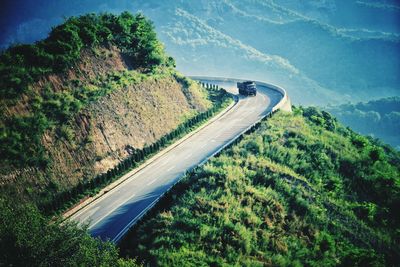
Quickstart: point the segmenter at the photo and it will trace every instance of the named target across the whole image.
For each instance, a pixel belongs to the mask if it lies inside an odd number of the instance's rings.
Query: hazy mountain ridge
[[[293,73],[289,73],[284,70],[277,71],[267,66],[262,66],[264,74],[259,71],[260,67],[246,57],[236,61],[230,56],[225,57],[211,47],[206,52],[213,56],[218,53],[217,61],[214,57],[212,63],[207,65],[209,72],[223,73],[233,75],[239,74],[251,78],[265,79],[285,86],[293,97],[295,103],[313,104],[321,104],[325,101],[346,101],[350,100],[378,98],[382,96],[390,96],[398,94],[399,79],[397,74],[400,69],[398,59],[399,44],[397,33],[377,32],[362,28],[336,28],[332,26],[310,18],[272,2],[250,1],[229,1],[225,0],[217,3],[213,1],[199,1],[195,3],[175,3],[166,11],[171,12],[177,8],[196,18],[200,25],[193,21],[186,25],[183,20],[175,27],[189,29],[206,25],[230,38],[255,49],[263,54],[278,56],[298,70],[297,77],[293,78]],[[171,53],[175,55],[179,51],[189,50],[194,60],[189,56],[181,57],[177,56],[178,65],[182,70],[191,73],[203,73],[206,67],[198,66],[196,58],[207,58],[200,49],[208,42],[199,38],[189,37],[186,43],[182,37],[179,42],[180,47],[175,50],[174,25],[178,19],[175,12],[172,19],[165,19],[155,22],[163,26],[161,36],[162,40],[167,43]],[[280,15],[284,14],[292,16],[291,20],[277,22],[271,19],[270,15],[272,11]],[[326,97],[307,98],[307,90],[312,96],[316,90]],[[162,4],[155,4],[152,11],[154,15],[163,8]],[[218,70],[220,64],[226,61],[231,63],[222,70]],[[341,93],[339,97],[333,97],[334,93]],[[262,17],[263,7],[267,18]],[[236,57],[242,57],[239,49]],[[245,69],[245,65],[249,66],[252,70]],[[329,88],[333,93],[326,93]],[[225,51],[228,56],[232,53]],[[194,46],[201,43],[203,46]]]
[[[287,0],[273,1],[247,0],[243,1],[233,0],[170,1],[164,2],[152,0],[143,2],[135,1],[122,1],[117,3],[101,0],[92,0],[91,5],[80,3],[83,10],[91,11],[112,10],[116,12],[124,9],[141,11],[154,21],[161,39],[166,45],[168,51],[176,58],[179,69],[188,74],[210,74],[222,76],[237,76],[269,81],[286,87],[292,96],[294,103],[311,104],[321,104],[354,101],[365,101],[378,98],[399,95],[400,49],[399,37],[400,31],[398,9],[380,8],[387,5],[395,5],[395,1],[381,1],[373,7],[359,1],[299,1]],[[209,37],[218,38],[218,45]],[[297,69],[295,74],[285,68]],[[35,25],[42,24],[36,20]],[[205,65],[201,60],[208,61]]]
[[[284,84],[289,84],[299,89],[290,92],[295,99],[301,96],[305,103],[312,103],[312,99],[316,96],[319,96],[320,101],[326,103],[339,99],[339,96],[323,88],[307,77],[303,75],[285,59],[275,55],[271,55],[263,53],[213,28],[197,17],[183,10],[180,9],[175,12],[178,17],[174,22],[176,23],[164,27],[160,38],[165,39],[169,38],[169,45],[167,49],[171,54],[179,54],[177,61],[182,71],[192,74],[201,74],[206,75],[211,72],[216,76],[226,76],[258,79],[262,80],[268,72],[269,80],[282,85],[282,80],[285,80]],[[184,48],[190,46],[190,50]]]
[[[369,30],[366,28],[344,28],[330,24],[321,20],[305,15],[294,10],[289,9],[272,1],[248,1],[226,0],[222,2],[230,8],[236,13],[243,16],[256,19],[260,21],[279,25],[298,22],[301,21],[317,25],[322,29],[330,33],[333,37],[338,36],[345,38],[349,38],[353,40],[360,40],[374,38],[374,37],[351,35],[352,32],[364,31],[382,35],[379,37],[375,37],[384,40],[387,38],[388,41],[399,41],[399,35],[394,32],[373,30]],[[350,30],[348,34],[343,34],[346,30]],[[268,17],[276,17],[275,20]]]
[[[400,150],[400,97],[393,97],[391,98],[387,98],[366,102],[368,103],[346,104],[338,106],[333,106],[327,107],[327,110],[334,115],[346,125],[363,134],[372,136],[376,138],[379,138]]]
[[[388,2],[391,5],[396,5],[396,0],[388,1],[383,0],[370,2],[362,1],[345,1],[337,0],[317,1],[313,0],[307,1],[279,0],[279,5],[295,12],[309,18],[315,19],[338,28],[365,28],[377,31],[395,33],[399,33],[399,16],[398,10],[392,10],[377,8],[377,6],[386,6]],[[368,3],[372,3],[376,5],[368,5]],[[362,2],[366,3],[367,5],[363,4]]]
[[[357,4],[365,6],[370,7],[381,9],[391,10],[396,11],[400,11],[400,6],[391,4],[386,4],[373,2],[367,1],[356,1]]]
[[[228,12],[220,20],[218,12],[208,15],[204,20],[209,18],[209,22],[213,27],[230,36],[265,53],[278,55],[290,61],[293,65],[307,76],[316,81],[325,87],[334,90],[347,91],[350,87],[353,91],[356,87],[360,91],[367,91],[364,82],[370,86],[382,86],[392,87],[399,83],[397,75],[400,69],[396,55],[400,47],[398,42],[364,39],[358,39],[340,35],[337,30],[313,20],[298,20],[282,24],[255,21],[247,16],[243,16],[234,9],[229,10],[232,3],[223,11]]]

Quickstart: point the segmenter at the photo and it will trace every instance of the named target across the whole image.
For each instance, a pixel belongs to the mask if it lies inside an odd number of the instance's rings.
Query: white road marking
[[[171,166],[168,170],[167,168],[167,172],[170,171],[175,168],[175,166]]]
[[[146,185],[150,185],[154,183],[157,179],[157,178],[153,180]]]
[[[117,209],[130,200],[136,195],[134,194],[132,195],[126,200],[116,205],[115,204],[113,209],[112,209],[104,215],[89,226],[88,229],[90,229],[94,227],[94,226],[105,218]]]
[[[202,148],[206,146],[207,144],[208,143],[205,143],[199,147]]]
[[[91,209],[91,206],[95,205],[102,201],[103,201],[111,196],[117,191],[114,190],[112,190],[102,195],[101,198],[99,198],[94,201],[77,212],[70,217],[71,219],[75,218],[77,220],[85,213]],[[123,184],[126,184],[128,180],[135,176],[133,175],[132,175],[123,182]],[[122,185],[121,183],[120,187]]]
[[[155,205],[155,203],[160,199],[158,198],[157,198],[141,212],[135,217],[119,232],[112,240],[113,242],[118,241],[123,234],[126,233],[127,229],[129,229],[132,225],[132,224],[136,219],[141,217],[144,213]]]
[[[186,159],[190,158],[190,157],[194,154],[190,153],[183,158]]]

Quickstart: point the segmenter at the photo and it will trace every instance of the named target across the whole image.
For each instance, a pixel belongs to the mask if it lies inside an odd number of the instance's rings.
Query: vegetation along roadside
[[[329,113],[312,108],[295,108],[293,114],[279,112],[248,133],[243,138],[201,167],[192,171],[127,235],[120,245],[123,256],[138,257],[147,264],[161,266],[197,265],[278,266],[395,266],[399,261],[399,217],[396,209],[400,202],[400,154],[392,148],[373,139],[362,136],[341,125]]]

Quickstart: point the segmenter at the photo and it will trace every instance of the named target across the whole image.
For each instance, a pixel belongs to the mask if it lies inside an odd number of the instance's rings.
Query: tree
[[[128,52],[134,59],[135,64],[139,67],[151,68],[162,63],[164,60],[164,53],[162,44],[158,40],[152,22],[147,19],[141,14],[137,14],[134,18],[130,31],[131,33],[131,43]]]

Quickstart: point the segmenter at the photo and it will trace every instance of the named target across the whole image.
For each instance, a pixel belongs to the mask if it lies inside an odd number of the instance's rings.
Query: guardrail
[[[123,236],[130,230],[132,226],[136,225],[145,215],[150,210],[164,197],[174,188],[176,184],[180,182],[182,177],[183,177],[194,169],[203,165],[211,158],[220,154],[223,150],[240,141],[244,134],[249,133],[253,131],[260,125],[263,120],[277,111],[285,107],[285,105],[290,105],[290,100],[287,94],[285,89],[275,85],[263,82],[255,81],[257,85],[258,84],[267,87],[276,91],[282,94],[282,99],[273,107],[271,111],[267,113],[261,118],[241,132],[236,138],[232,139],[206,158],[200,163],[196,166],[189,169],[163,193],[148,206],[137,216],[120,232],[111,240],[116,243],[120,242]],[[241,82],[246,80],[244,79],[225,78],[219,77],[191,76],[192,80],[203,81],[209,81],[232,82]]]
[[[291,103],[287,93],[285,89],[279,86],[273,84],[260,81],[255,81],[256,84],[259,85],[267,87],[278,92],[282,94],[282,98],[272,109],[272,113],[274,113],[278,110],[283,109],[287,111],[291,111]],[[201,81],[209,81],[230,82],[234,82],[234,83],[247,81],[247,79],[231,78],[220,77],[198,76],[189,76],[191,79]]]

